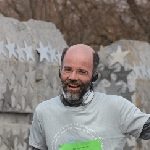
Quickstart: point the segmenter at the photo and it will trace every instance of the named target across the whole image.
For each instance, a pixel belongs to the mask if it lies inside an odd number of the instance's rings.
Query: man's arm
[[[31,147],[31,150],[41,150],[34,147]]]
[[[31,150],[41,150],[46,149],[46,150],[48,149],[46,143],[45,139],[45,135],[44,135],[42,126],[40,118],[41,114],[41,113],[38,107],[37,107],[34,113],[33,118],[32,124],[30,128],[29,143],[30,147],[31,145]]]
[[[144,124],[143,129],[141,133],[139,138],[143,139],[144,140],[149,140],[150,138],[150,117],[147,122]]]

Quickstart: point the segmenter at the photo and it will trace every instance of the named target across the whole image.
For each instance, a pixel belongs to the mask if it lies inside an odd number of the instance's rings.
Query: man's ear
[[[61,80],[61,69],[59,69],[59,77]]]
[[[98,71],[95,71],[95,73],[93,73],[92,78],[92,82],[95,82],[98,78]]]

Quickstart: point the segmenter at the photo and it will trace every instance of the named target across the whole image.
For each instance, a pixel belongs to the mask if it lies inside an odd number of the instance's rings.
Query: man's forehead
[[[70,65],[81,67],[82,66],[89,68],[89,67],[93,67],[93,52],[94,50],[90,47],[86,45],[82,44],[78,44],[78,45],[71,46],[67,51],[64,57],[63,65],[65,66],[69,64]]]
[[[80,60],[84,61],[87,60],[89,64],[90,59],[92,63],[93,62],[92,59],[93,61],[93,56],[94,50],[90,47],[86,45],[82,44],[76,44],[78,45],[74,45],[69,48],[66,53],[64,57],[64,61],[67,60],[71,60],[69,59],[73,60],[77,60],[81,61]]]

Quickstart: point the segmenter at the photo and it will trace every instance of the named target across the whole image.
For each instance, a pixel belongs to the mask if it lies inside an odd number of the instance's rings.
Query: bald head
[[[88,63],[91,63],[93,67],[93,71],[95,71],[96,70],[99,63],[99,57],[97,53],[89,46],[84,44],[76,44],[78,45],[74,45],[69,48],[65,48],[62,54],[61,59],[61,68],[63,67],[63,63],[65,58],[66,58],[66,56],[79,58],[80,57],[84,58],[82,59],[86,59],[90,62]]]
[[[89,46],[84,44],[76,44],[78,45],[74,45],[69,48],[68,51],[82,52],[91,53],[92,54],[96,52]]]

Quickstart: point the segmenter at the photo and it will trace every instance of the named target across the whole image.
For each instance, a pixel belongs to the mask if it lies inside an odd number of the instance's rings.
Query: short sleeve
[[[36,110],[34,114],[32,124],[30,128],[29,144],[29,145],[39,149],[42,150],[47,150],[47,148],[45,138],[42,127],[40,121],[38,117],[38,111]]]
[[[141,112],[139,108],[138,108],[133,104],[131,102],[124,98],[121,98],[119,101],[120,117],[120,125],[121,129],[124,134],[128,134],[133,136],[137,138],[139,138],[141,132],[143,128],[143,126],[150,116],[150,114],[148,114]]]

